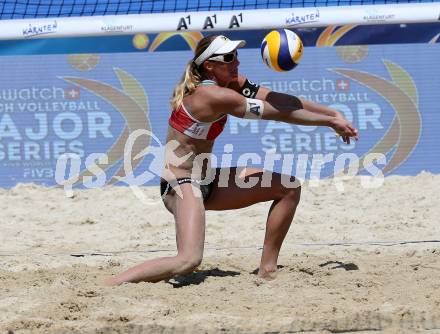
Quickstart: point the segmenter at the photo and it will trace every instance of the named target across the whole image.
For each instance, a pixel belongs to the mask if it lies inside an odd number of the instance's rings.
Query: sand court
[[[101,286],[103,279],[146,259],[175,254],[175,239],[173,218],[160,203],[157,186],[141,189],[153,204],[143,204],[127,187],[106,187],[101,189],[75,190],[73,197],[66,197],[61,189],[52,189],[34,185],[19,185],[12,189],[0,191],[1,226],[0,245],[0,332],[27,333],[263,333],[267,332],[294,333],[375,332],[381,329],[385,333],[440,333],[440,233],[438,195],[440,177],[426,172],[414,177],[390,176],[378,189],[362,189],[359,177],[344,182],[344,192],[339,192],[332,180],[322,181],[318,187],[304,186],[300,206],[282,249],[279,261],[280,268],[276,280],[266,281],[254,275],[259,263],[269,202],[238,210],[208,213],[204,261],[195,273],[173,279],[167,282],[128,284],[110,288]]]

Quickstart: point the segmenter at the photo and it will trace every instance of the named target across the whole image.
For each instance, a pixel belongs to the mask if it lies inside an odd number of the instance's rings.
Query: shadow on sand
[[[352,263],[346,263],[339,261],[329,261],[318,265],[321,267],[325,267],[329,265],[335,265],[329,268],[332,269],[337,269],[341,268],[346,270],[347,271],[355,270],[359,270],[359,268],[356,264]]]
[[[197,271],[186,275],[176,277],[167,281],[169,284],[173,285],[174,288],[178,288],[190,285],[196,285],[200,284],[205,281],[206,278],[211,277],[226,277],[230,276],[232,277],[240,275],[240,273],[235,271],[228,271],[222,270],[218,268],[213,268],[213,269]]]

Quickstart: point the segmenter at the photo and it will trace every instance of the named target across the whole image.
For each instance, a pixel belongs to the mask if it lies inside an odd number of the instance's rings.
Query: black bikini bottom
[[[202,194],[203,200],[205,203],[212,193],[213,183],[205,184],[201,184],[201,181],[187,177],[183,177],[185,178],[179,178],[175,180],[169,181],[167,181],[163,179],[161,179],[160,186],[160,190],[162,199],[166,199],[165,198],[173,188],[180,185],[185,183],[189,183],[193,184],[199,188]]]

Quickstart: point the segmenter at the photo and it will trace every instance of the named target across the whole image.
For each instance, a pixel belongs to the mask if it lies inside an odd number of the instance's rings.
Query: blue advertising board
[[[323,48],[307,47],[300,65],[292,72],[278,73],[270,70],[261,62],[259,49],[254,47],[239,50],[240,71],[251,80],[275,91],[291,94],[337,108],[360,130],[360,140],[347,146],[328,128],[291,125],[272,121],[255,121],[230,117],[224,131],[217,141],[214,150],[215,164],[221,166],[246,164],[295,174],[307,178],[312,176],[315,157],[321,157],[324,162],[320,177],[335,175],[338,156],[344,156],[343,164],[360,163],[359,173],[370,174],[363,158],[371,153],[381,153],[385,158],[374,163],[384,174],[415,175],[424,170],[440,173],[440,148],[436,144],[439,139],[440,117],[436,96],[440,89],[438,60],[440,56],[439,43],[414,44],[350,45]],[[83,185],[87,176],[94,176],[89,167],[96,162],[96,152],[107,157],[97,165],[104,171],[101,183],[124,184],[124,149],[128,138],[139,130],[148,130],[152,134],[139,136],[133,146],[132,156],[141,155],[130,162],[135,175],[149,173],[143,180],[146,185],[157,184],[163,161],[162,152],[166,137],[170,112],[169,98],[192,54],[190,50],[133,53],[131,52],[111,53],[1,56],[0,107],[0,186],[8,188],[20,182],[33,182],[50,186],[58,184],[55,175],[58,158],[65,153],[72,153],[80,158],[78,186]]]

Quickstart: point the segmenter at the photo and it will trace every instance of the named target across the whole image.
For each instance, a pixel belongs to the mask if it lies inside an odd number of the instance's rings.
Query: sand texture
[[[332,180],[322,181],[318,187],[304,186],[300,205],[281,252],[277,279],[270,281],[261,280],[255,273],[259,263],[267,213],[270,203],[263,203],[239,210],[207,213],[206,249],[203,263],[195,273],[165,282],[130,284],[109,288],[102,285],[104,279],[146,259],[175,254],[175,235],[173,218],[160,201],[157,187],[142,188],[143,193],[153,204],[142,203],[127,187],[110,187],[88,190],[74,190],[74,197],[66,197],[62,189],[53,189],[32,185],[19,185],[9,190],[0,190],[0,333],[296,333],[346,333],[359,331],[367,333],[440,333],[440,176],[423,173],[414,177],[390,176],[378,189],[364,189],[359,178],[344,182],[344,192],[339,192]]]

